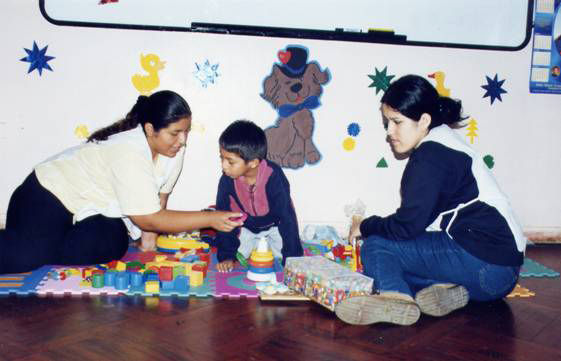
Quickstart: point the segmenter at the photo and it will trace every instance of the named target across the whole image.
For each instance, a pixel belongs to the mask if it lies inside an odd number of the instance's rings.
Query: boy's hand
[[[233,270],[234,266],[234,261],[232,260],[227,260],[217,264],[217,270],[222,273],[225,273],[230,272]]]
[[[218,231],[229,232],[235,228],[243,225],[243,221],[235,221],[234,219],[242,217],[243,215],[242,213],[234,212],[217,211],[210,213],[211,220],[210,226]]]
[[[156,249],[156,242],[158,235],[157,233],[152,232],[148,232],[142,231],[140,244],[139,249],[144,252],[151,251],[155,251]]]

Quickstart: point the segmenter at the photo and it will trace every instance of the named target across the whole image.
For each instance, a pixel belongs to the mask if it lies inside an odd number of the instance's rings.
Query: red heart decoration
[[[287,64],[291,57],[291,52],[289,51],[279,51],[277,55],[282,64]]]

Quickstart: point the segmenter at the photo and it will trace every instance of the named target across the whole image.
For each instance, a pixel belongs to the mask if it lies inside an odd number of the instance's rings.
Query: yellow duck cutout
[[[449,97],[450,95],[450,89],[449,89],[444,86],[445,74],[445,73],[441,71],[436,72],[428,75],[429,78],[431,78],[435,79],[436,83],[436,88],[439,95],[442,96]]]
[[[134,86],[139,92],[142,95],[150,95],[152,91],[158,87],[160,82],[158,74],[158,71],[164,69],[165,61],[161,61],[157,55],[153,54],[149,54],[145,55],[141,54],[140,58],[140,62],[141,66],[149,75],[144,75],[136,74],[132,76],[132,82]]]

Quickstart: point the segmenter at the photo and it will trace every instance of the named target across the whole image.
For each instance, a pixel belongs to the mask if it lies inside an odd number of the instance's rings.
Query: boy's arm
[[[278,184],[272,184],[270,189],[274,191],[269,202],[270,207],[275,210],[279,217],[279,223],[278,228],[283,241],[283,246],[281,251],[283,256],[283,265],[287,257],[303,256],[303,250],[300,238],[296,214],[290,195],[290,186],[288,181],[284,174],[279,174],[273,182]]]
[[[236,228],[229,232],[224,232],[218,231],[216,235],[217,257],[218,261],[221,262],[228,260],[235,260],[235,256],[240,244],[238,237],[239,232],[239,228]],[[229,193],[229,180],[226,176],[222,176],[219,183],[216,202],[216,210],[221,211],[231,211]]]

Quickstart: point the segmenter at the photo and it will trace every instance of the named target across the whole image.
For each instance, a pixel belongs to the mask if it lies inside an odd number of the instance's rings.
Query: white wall
[[[160,73],[160,89],[172,89],[185,96],[194,111],[193,120],[205,128],[204,132],[193,132],[189,140],[184,171],[170,201],[170,207],[178,209],[200,209],[213,203],[220,171],[217,138],[226,125],[237,118],[248,118],[265,127],[273,124],[277,117],[271,106],[260,97],[263,79],[270,74],[277,52],[290,44],[299,44],[309,48],[309,59],[330,70],[332,79],[324,88],[320,107],[313,112],[316,122],[314,140],[323,157],[318,165],[286,171],[292,186],[293,198],[301,224],[328,223],[343,229],[345,224],[344,206],[360,198],[368,205],[367,213],[388,214],[398,206],[399,179],[405,162],[394,160],[386,143],[378,109],[381,93],[376,95],[368,75],[387,66],[389,74],[399,76],[409,73],[425,75],[440,70],[446,73],[446,85],[455,97],[462,99],[466,113],[478,121],[479,135],[473,146],[484,154],[492,154],[496,160],[493,171],[504,191],[508,194],[524,228],[530,230],[561,231],[561,169],[559,165],[561,149],[560,95],[529,94],[528,85],[531,53],[529,47],[517,52],[506,52],[415,47],[389,45],[167,32],[54,26],[43,19],[35,1],[8,0],[0,16],[1,69],[2,73],[0,127],[0,214],[5,214],[11,193],[37,163],[58,151],[81,142],[73,132],[77,125],[86,124],[90,131],[119,119],[129,110],[139,93],[131,84],[131,75],[142,72],[139,62],[140,53],[154,53],[167,63]],[[18,60],[26,56],[24,48],[32,48],[33,40],[42,48],[48,45],[47,55],[56,57],[48,63],[54,71],[44,70],[42,77],[35,71],[27,75],[28,63]],[[219,64],[217,82],[204,89],[194,77],[195,63],[201,64],[207,59],[213,64]],[[486,75],[493,77],[496,73],[505,80],[502,100],[490,105],[489,98],[483,98]],[[341,144],[347,136],[346,127],[356,121],[362,129],[354,151],[345,151]],[[389,162],[389,168],[375,168],[381,156]],[[468,130],[458,131],[464,137]]]

